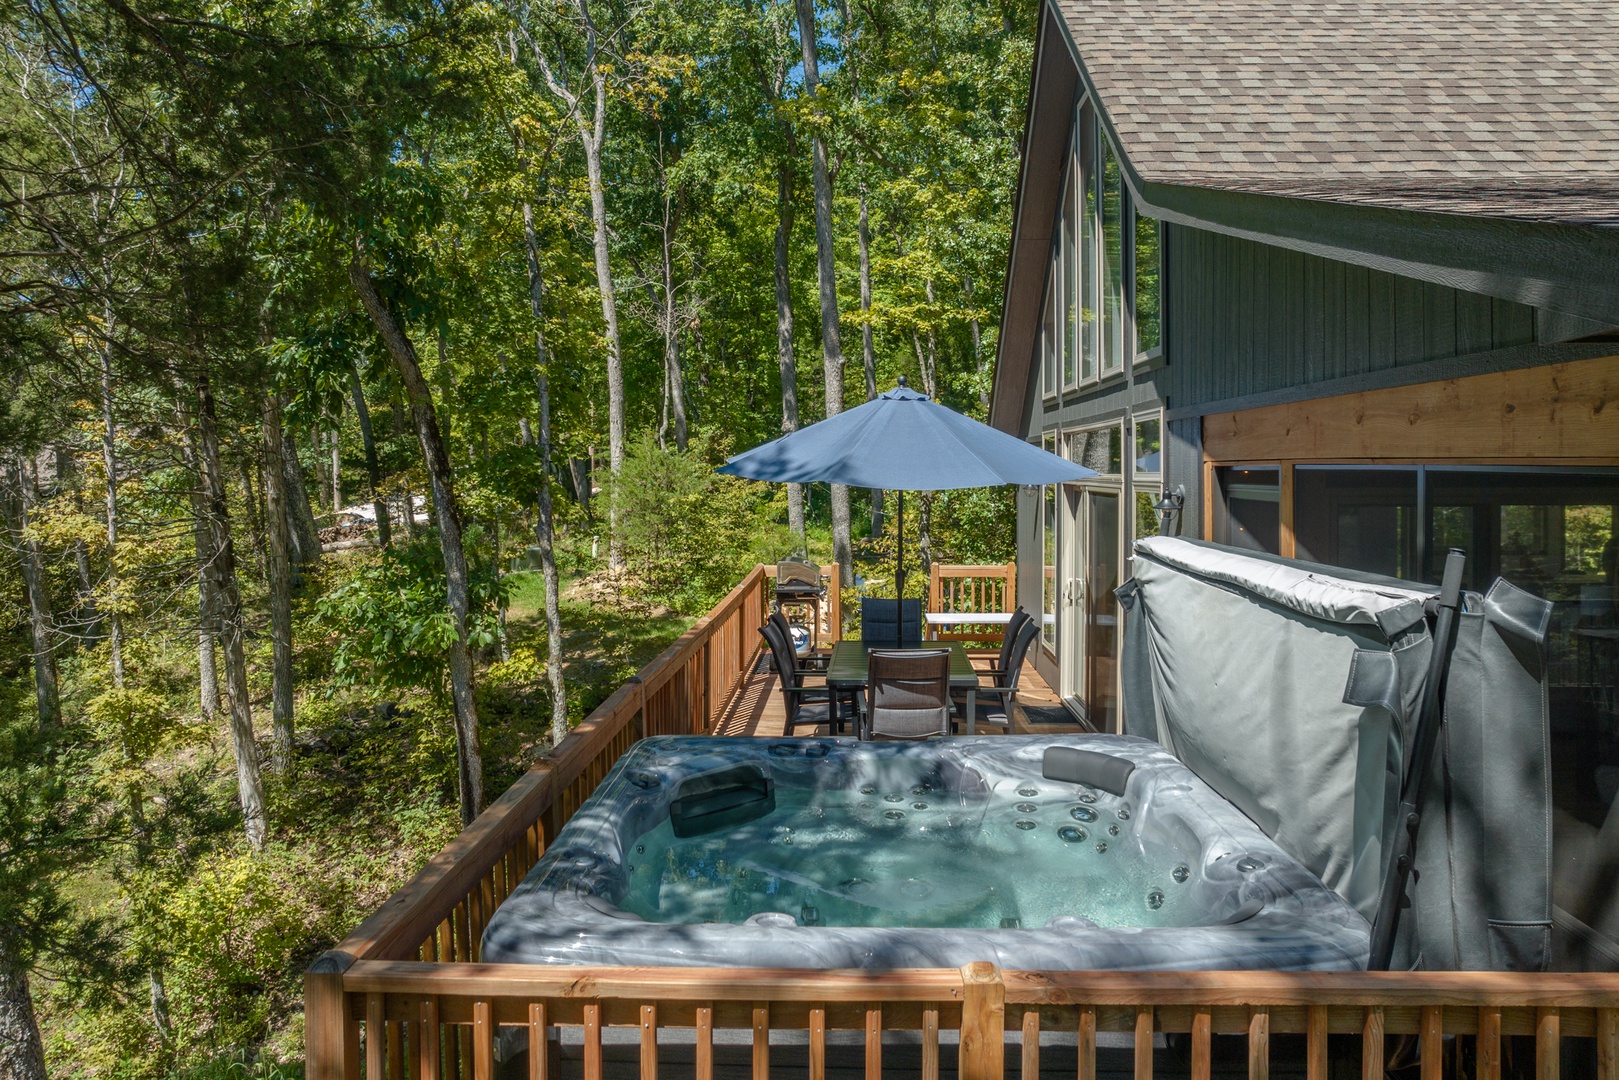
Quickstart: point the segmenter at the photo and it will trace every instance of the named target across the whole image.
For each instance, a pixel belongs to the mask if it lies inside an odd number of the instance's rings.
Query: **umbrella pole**
[[[905,577],[903,551],[904,547],[904,489],[897,491],[898,506],[897,511],[898,536],[897,543],[896,594],[897,599],[898,617],[897,642],[900,648],[904,648],[903,633],[905,621],[903,617],[904,582]]]

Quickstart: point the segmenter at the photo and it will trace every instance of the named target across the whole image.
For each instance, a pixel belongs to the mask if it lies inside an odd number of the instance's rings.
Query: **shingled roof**
[[[1405,209],[1582,225],[1619,225],[1619,0],[1369,0],[1347,3],[1295,0],[1056,0],[1127,159],[1144,181]]]

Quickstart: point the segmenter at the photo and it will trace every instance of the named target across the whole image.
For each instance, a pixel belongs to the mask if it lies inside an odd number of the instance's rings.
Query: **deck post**
[[[343,1080],[349,1051],[345,1041],[351,1028],[346,1013],[346,1001],[343,984],[344,973],[353,960],[343,953],[327,952],[317,959],[305,973],[305,1011],[306,1077],[310,1080]]]
[[[978,961],[962,966],[961,971],[964,985],[959,1048],[959,1075],[962,1080],[1004,1080],[1004,1062],[1005,988],[1001,971],[994,963]]]

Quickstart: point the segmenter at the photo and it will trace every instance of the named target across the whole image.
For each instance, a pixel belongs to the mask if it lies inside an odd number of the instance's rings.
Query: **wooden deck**
[[[717,717],[713,734],[723,736],[777,737],[783,733],[785,714],[777,678],[761,653],[755,660],[740,689],[727,708]],[[1061,707],[1060,699],[1027,661],[1020,677],[1018,700],[1013,715],[1013,734],[1077,733],[1089,730],[1069,713],[1065,722],[1038,722],[1053,714],[1045,711]],[[977,667],[984,669],[995,655],[992,651],[974,651],[970,653]],[[980,734],[1001,733],[999,728],[985,727]],[[1032,721],[1026,706],[1040,711]],[[799,728],[798,735],[811,734],[806,728]],[[815,730],[814,734],[828,734],[823,727]]]

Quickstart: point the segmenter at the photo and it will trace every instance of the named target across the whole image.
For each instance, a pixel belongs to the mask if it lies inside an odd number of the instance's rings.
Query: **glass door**
[[[1067,485],[1063,490],[1064,538],[1058,575],[1060,586],[1061,695],[1098,731],[1116,731],[1118,722],[1117,660],[1119,649],[1119,622],[1114,590],[1121,584],[1121,492],[1113,489]]]

